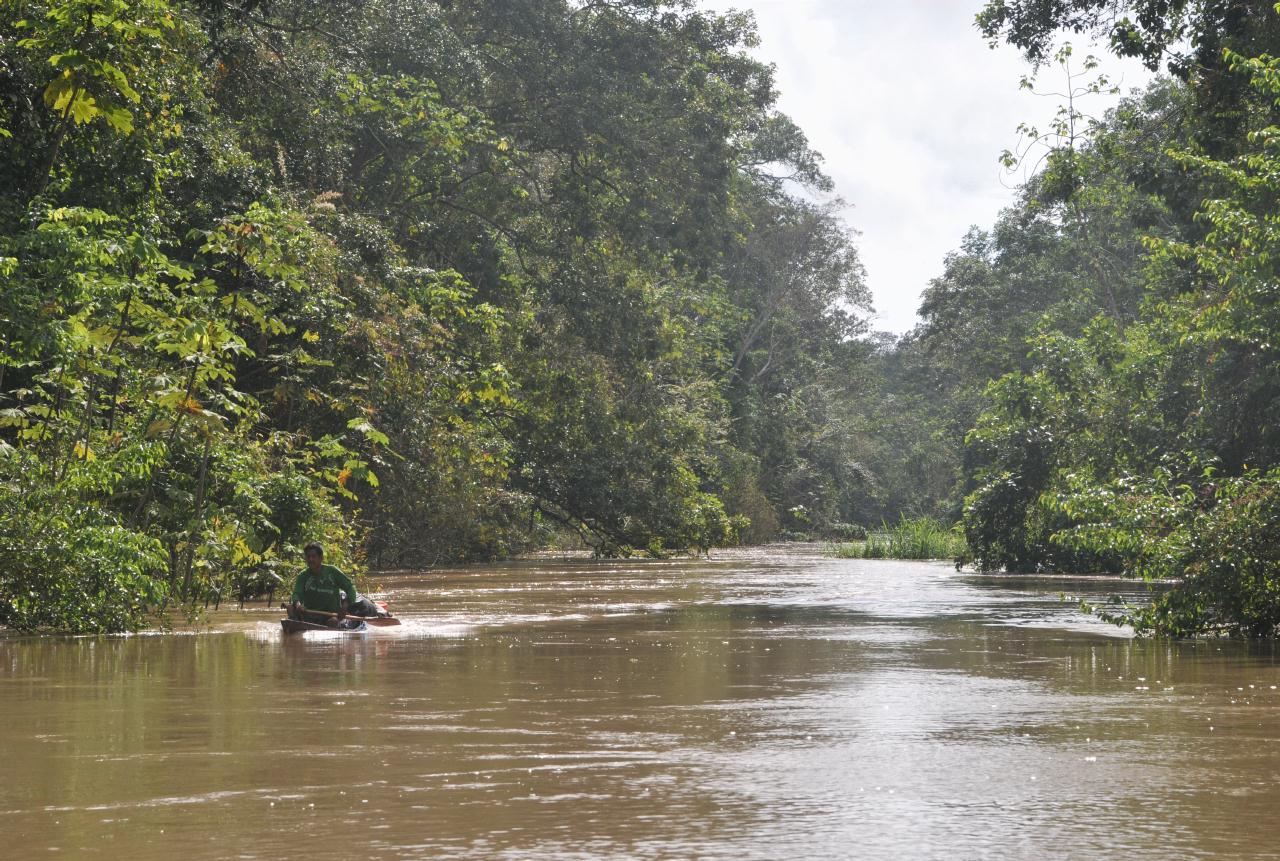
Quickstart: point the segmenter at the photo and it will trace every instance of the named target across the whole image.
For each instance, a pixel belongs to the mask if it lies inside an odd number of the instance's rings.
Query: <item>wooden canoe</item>
[[[280,620],[283,632],[287,634],[292,634],[313,631],[334,632],[348,634],[365,632],[368,628],[364,620],[351,627],[334,627],[323,624],[285,618]]]
[[[392,616],[357,616],[349,614],[345,618],[351,620],[358,620],[362,621],[371,627],[383,627],[398,626],[402,624],[401,620]],[[313,616],[321,616],[336,617],[336,614],[324,611],[312,610],[305,611]],[[281,609],[288,609],[288,604],[281,603]]]

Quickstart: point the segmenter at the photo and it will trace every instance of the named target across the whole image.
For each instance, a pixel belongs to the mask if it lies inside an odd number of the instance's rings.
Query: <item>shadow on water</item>
[[[1277,835],[1269,815],[1280,788],[1280,671],[1272,648],[1231,643],[1138,641],[1083,615],[1058,595],[1105,597],[1116,583],[987,579],[936,564],[827,559],[803,552],[772,550],[727,554],[712,561],[585,563],[558,559],[430,574],[386,576],[381,584],[407,623],[394,633],[281,637],[270,611],[226,612],[207,635],[0,640],[0,739],[7,753],[0,793],[0,834],[28,849],[76,858],[302,858],[323,850],[374,858],[952,858],[1269,857]]]

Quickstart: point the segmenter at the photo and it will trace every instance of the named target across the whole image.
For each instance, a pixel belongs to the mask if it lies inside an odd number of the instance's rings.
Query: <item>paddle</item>
[[[347,614],[344,618],[362,621],[371,626],[379,626],[383,627],[392,626],[397,626],[402,624],[398,618],[392,617],[375,617],[358,616],[351,614]],[[305,613],[334,618],[338,617],[338,613],[309,609],[305,609]],[[281,608],[287,610],[289,605],[282,602]]]

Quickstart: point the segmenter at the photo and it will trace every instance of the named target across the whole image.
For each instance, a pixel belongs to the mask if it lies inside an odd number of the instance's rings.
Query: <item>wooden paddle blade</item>
[[[391,616],[374,616],[372,617],[347,614],[346,619],[359,619],[371,626],[380,627],[396,626],[402,624],[398,618]],[[306,612],[313,616],[336,617],[337,613],[315,610],[307,610]],[[288,610],[289,604],[281,602],[280,608]]]

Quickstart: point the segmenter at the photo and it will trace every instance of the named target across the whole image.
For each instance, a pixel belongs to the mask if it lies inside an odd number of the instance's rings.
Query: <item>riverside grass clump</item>
[[[871,533],[866,541],[834,545],[830,549],[831,555],[841,558],[890,559],[914,559],[918,560],[951,559],[959,557],[964,549],[964,541],[962,537],[936,520],[928,517],[910,518],[902,517],[898,523],[893,525],[884,524],[881,531]]]

